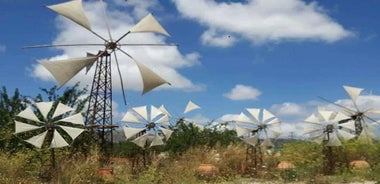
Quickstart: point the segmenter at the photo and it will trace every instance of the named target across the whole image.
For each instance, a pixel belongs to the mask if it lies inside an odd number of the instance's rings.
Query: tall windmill
[[[236,120],[236,128],[237,136],[241,138],[244,142],[248,144],[247,151],[246,160],[249,168],[253,169],[253,173],[257,175],[257,172],[263,164],[263,155],[262,150],[275,147],[270,138],[277,138],[281,135],[280,126],[280,120],[272,114],[272,113],[265,109],[249,108],[246,109],[249,114],[249,117],[242,112]]]
[[[333,147],[338,147],[342,146],[342,141],[353,139],[356,135],[349,132],[355,130],[355,121],[347,121],[343,123],[338,123],[344,120],[350,118],[343,113],[323,110],[318,110],[318,113],[310,115],[304,122],[304,134],[309,135],[310,139],[315,142],[323,146],[323,152],[325,160],[324,163],[324,172],[327,174],[332,174],[334,170],[336,162],[336,158],[340,158],[338,156],[333,154]]]
[[[117,126],[112,123],[112,100],[111,57],[115,61],[120,79],[123,95],[124,102],[126,102],[122,77],[117,56],[118,51],[127,56],[135,63],[139,70],[143,81],[143,88],[142,95],[157,87],[168,82],[143,64],[134,59],[131,55],[122,48],[122,46],[166,46],[166,44],[125,44],[121,42],[124,38],[133,33],[147,32],[158,33],[169,36],[168,32],[162,27],[152,14],[149,14],[141,20],[128,31],[117,39],[113,38],[106,17],[105,22],[108,32],[108,38],[103,37],[92,29],[84,11],[82,5],[82,0],[73,0],[71,1],[49,6],[47,8],[71,20],[81,26],[100,39],[102,43],[96,44],[85,44],[81,43],[49,45],[43,45],[27,46],[26,48],[58,47],[77,46],[101,46],[105,47],[96,54],[88,54],[84,57],[61,60],[52,62],[48,61],[41,61],[40,64],[46,68],[53,76],[61,87],[85,67],[87,72],[96,62],[96,66],[89,98],[89,104],[86,116],[86,126],[90,127],[93,132],[98,132],[97,136],[99,141],[100,147],[103,153],[107,153],[109,142],[112,142],[113,137],[112,130]],[[103,4],[102,0],[99,1]]]
[[[374,137],[373,133],[374,127],[377,121],[372,118],[371,115],[380,114],[380,111],[371,107],[361,107],[358,103],[361,92],[365,89],[356,87],[346,86],[342,86],[347,93],[351,100],[351,104],[344,105],[331,102],[329,102],[340,108],[338,109],[347,116],[347,119],[343,119],[338,123],[344,123],[350,121],[354,122],[355,128],[352,132],[357,135],[359,140],[366,142],[371,142],[372,138]],[[323,98],[322,99],[329,101]]]

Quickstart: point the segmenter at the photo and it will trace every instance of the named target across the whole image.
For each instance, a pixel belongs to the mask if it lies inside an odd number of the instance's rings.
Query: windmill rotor
[[[309,116],[308,118],[304,120],[304,134],[309,136],[311,140],[319,144],[323,144],[323,145],[328,147],[335,146],[342,146],[342,141],[346,141],[354,138],[355,134],[350,133],[350,131],[355,130],[355,126],[354,121],[347,121],[343,123],[339,123],[344,120],[350,117],[340,112],[336,112],[323,110],[318,110],[318,112]]]
[[[66,115],[74,109],[61,103],[56,104],[55,106],[54,102],[39,102],[35,104],[35,107],[30,106],[28,107],[17,115],[17,119],[15,121],[15,134],[27,134],[32,136],[25,139],[26,142],[38,148],[59,148],[63,147],[68,146],[84,131],[84,127],[83,116],[79,113],[70,115]]]
[[[149,148],[155,146],[163,145],[165,141],[169,139],[173,131],[169,129],[170,124],[168,115],[167,115],[162,111],[158,108],[152,105],[150,107],[146,106],[134,107],[125,114],[121,121],[125,122],[129,124],[134,124],[135,127],[129,126],[124,127],[124,132],[127,140],[129,139],[133,139],[132,142],[144,149]]]
[[[332,102],[328,102],[333,104],[341,109],[341,112],[345,114],[347,117],[346,119],[342,119],[339,123],[353,122],[355,126],[355,129],[351,131],[353,132],[357,135],[359,140],[363,140],[366,142],[370,142],[374,136],[373,137],[373,133],[374,125],[378,122],[372,118],[371,115],[379,114],[380,110],[372,109],[367,107],[366,109],[362,108],[361,107],[358,103],[361,94],[364,89],[362,88],[353,87],[344,85],[343,87],[350,99],[351,103],[351,105],[345,105],[339,104]],[[326,99],[323,100],[327,101]]]
[[[266,148],[275,147],[270,138],[278,138],[281,133],[280,127],[281,121],[276,117],[272,113],[265,109],[247,108],[248,116],[245,113],[241,112],[236,120],[236,124],[235,128],[237,133],[237,136],[242,138],[243,141],[250,145],[255,146],[260,146]]]

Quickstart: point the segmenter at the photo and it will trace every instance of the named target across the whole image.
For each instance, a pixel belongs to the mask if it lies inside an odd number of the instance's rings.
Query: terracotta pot
[[[218,173],[218,168],[215,166],[211,164],[200,164],[196,170],[197,174],[203,176],[212,176]]]
[[[113,168],[102,168],[98,169],[98,175],[101,177],[108,178],[112,177],[113,173]]]
[[[354,169],[365,169],[370,167],[370,164],[367,162],[363,160],[354,160],[350,162],[350,167],[352,167]]]
[[[294,169],[295,167],[291,162],[285,161],[280,161],[280,162],[277,166],[277,168],[282,170],[285,169]]]

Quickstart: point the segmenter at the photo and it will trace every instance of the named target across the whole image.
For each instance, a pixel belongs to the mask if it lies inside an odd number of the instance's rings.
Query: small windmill
[[[332,147],[337,147],[342,146],[341,140],[346,141],[354,138],[356,134],[352,134],[349,132],[355,130],[355,121],[347,121],[343,123],[338,123],[349,118],[348,116],[343,113],[323,110],[318,110],[318,113],[310,115],[304,122],[304,134],[309,135],[310,139],[315,142],[322,145],[324,149],[323,153],[325,157],[325,162],[324,166],[326,174],[331,174],[334,170],[337,156],[333,154]]]
[[[46,168],[41,174],[51,173],[55,166],[55,158],[54,149],[69,146],[84,130],[84,123],[82,113],[70,114],[74,109],[61,103],[49,102],[38,102],[33,106],[29,106],[18,114],[15,120],[15,133],[17,134],[28,143],[38,148],[46,149],[47,148],[51,150],[50,161],[48,164],[44,163]]]
[[[128,31],[117,39],[113,38],[106,18],[104,19],[108,32],[108,39],[95,32],[91,27],[82,6],[82,0],[74,0],[46,7],[71,20],[81,26],[100,39],[102,43],[98,44],[86,44],[80,43],[49,45],[39,45],[24,47],[28,48],[55,47],[80,46],[101,46],[105,47],[96,54],[88,54],[84,57],[56,61],[52,62],[48,61],[41,61],[40,64],[46,68],[53,76],[61,87],[85,67],[87,72],[96,63],[95,73],[93,79],[89,100],[89,104],[85,122],[87,126],[92,128],[93,132],[98,132],[98,137],[101,149],[104,154],[108,148],[108,143],[112,143],[113,137],[112,130],[117,126],[112,123],[112,91],[111,68],[111,55],[115,60],[121,83],[124,101],[126,103],[124,92],[124,88],[118,61],[117,56],[117,50],[129,57],[136,65],[140,72],[143,83],[143,95],[156,87],[168,82],[143,64],[135,59],[122,48],[122,46],[167,46],[167,44],[125,44],[121,42],[125,37],[133,33],[149,32],[154,33],[158,33],[169,36],[167,32],[158,22],[151,13],[141,20]],[[102,0],[99,1],[103,4]]]
[[[355,130],[351,130],[357,135],[359,140],[361,140],[365,142],[371,142],[372,138],[374,137],[373,133],[374,127],[377,121],[370,117],[372,115],[376,114],[380,114],[380,111],[371,107],[361,108],[359,108],[358,101],[360,95],[363,90],[362,88],[353,87],[349,86],[343,86],[344,90],[346,91],[350,98],[352,102],[351,105],[345,105],[329,102],[340,108],[341,112],[348,116],[347,119],[343,119],[338,123],[345,123],[343,122],[353,121],[355,125]]]
[[[257,174],[257,170],[263,165],[262,149],[274,148],[274,144],[272,143],[271,138],[277,138],[281,135],[280,126],[280,120],[272,114],[272,113],[265,109],[251,108],[246,109],[249,114],[249,117],[242,112],[236,120],[236,128],[237,136],[241,138],[244,142],[248,144],[246,159],[247,163],[250,168],[254,169],[254,174]]]
[[[152,156],[150,151],[152,147],[156,146],[163,145],[165,141],[169,139],[173,131],[169,129],[170,124],[169,117],[156,107],[151,104],[150,109],[146,106],[135,107],[128,111],[122,119],[121,121],[128,123],[131,126],[127,127],[124,127],[124,132],[127,140],[132,138],[132,142],[143,149],[143,160],[144,166],[151,163],[151,158]],[[134,163],[131,165],[136,165],[139,163]]]

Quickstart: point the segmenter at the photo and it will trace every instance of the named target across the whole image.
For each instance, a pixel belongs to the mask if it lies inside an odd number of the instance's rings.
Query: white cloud
[[[353,35],[353,33],[345,29],[331,18],[327,14],[316,2],[307,3],[300,0],[248,0],[245,2],[218,2],[214,0],[173,0],[178,10],[184,18],[192,19],[197,21],[209,29],[204,32],[201,39],[203,43],[215,46],[226,46],[231,45],[235,40],[228,41],[228,39],[219,35],[223,34],[230,35],[239,35],[242,39],[247,39],[256,44],[266,42],[274,42],[286,40],[320,40],[328,42],[334,42]]]
[[[7,51],[6,50],[6,46],[1,44],[0,45],[0,53],[3,52]]]
[[[257,100],[261,93],[259,90],[250,86],[243,85],[239,84],[238,84],[229,92],[222,95],[232,100]]]
[[[276,104],[272,105],[271,110],[275,112],[279,115],[290,116],[299,116],[303,114],[305,114],[305,109],[301,105],[294,103],[288,102],[286,102],[282,104]]]
[[[195,66],[200,64],[199,58],[199,54],[193,53],[181,54],[177,47],[142,47],[122,46],[121,48],[129,54],[136,60],[144,64],[173,85],[163,85],[158,89],[176,89],[189,91],[200,90],[204,89],[202,85],[195,84],[189,79],[179,73],[177,70]],[[80,26],[60,16],[55,21],[58,31],[57,37],[53,40],[53,44],[66,44],[87,43],[91,44],[95,43],[102,44],[104,41]],[[121,6],[112,6],[112,9],[107,9],[107,14],[109,24],[113,39],[116,40],[126,33],[139,19],[125,11]],[[129,90],[134,90],[141,91],[142,87],[142,81],[137,67],[131,59],[121,52],[117,52],[118,61],[122,75],[125,87]],[[96,1],[84,2],[84,8],[87,16],[91,24],[92,30],[108,39],[108,31],[103,16],[100,2]],[[121,44],[146,43],[153,43],[164,44],[166,38],[161,35],[146,33],[135,33],[128,35],[120,41]],[[58,49],[63,52],[61,55],[67,58],[80,57],[84,57],[87,52],[95,54],[100,50],[103,50],[103,46],[88,46],[86,47],[62,47]],[[91,85],[95,67],[91,69],[86,76],[84,71],[82,71],[67,83],[69,85],[74,84],[79,80],[83,86]],[[54,81],[51,75],[40,65],[34,65],[32,75],[42,80]],[[113,87],[117,89],[121,89],[120,80],[115,63],[113,60],[112,73]],[[138,1],[128,1],[130,6],[134,5],[138,6],[135,11],[141,12],[145,9],[154,6],[154,2],[145,4]],[[53,61],[53,58],[48,59]]]

